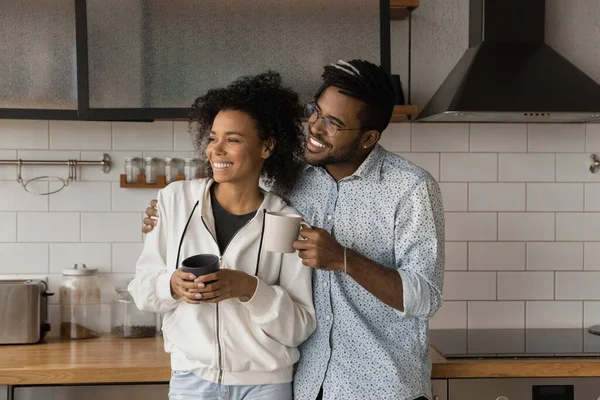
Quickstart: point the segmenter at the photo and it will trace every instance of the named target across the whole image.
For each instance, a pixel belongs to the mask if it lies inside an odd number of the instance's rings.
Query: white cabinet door
[[[436,379],[432,380],[432,388],[433,400],[448,400],[447,385],[447,380],[441,379]]]
[[[168,384],[151,384],[149,385],[117,385],[95,386],[66,386],[24,387],[18,387],[14,389],[14,400],[168,400]]]

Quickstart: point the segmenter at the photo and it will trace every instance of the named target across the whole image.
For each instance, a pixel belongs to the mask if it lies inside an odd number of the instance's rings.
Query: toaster
[[[46,282],[42,280],[0,280],[0,344],[21,344],[36,343],[42,340],[50,329],[48,318],[48,306],[47,297],[53,294],[48,292]]]

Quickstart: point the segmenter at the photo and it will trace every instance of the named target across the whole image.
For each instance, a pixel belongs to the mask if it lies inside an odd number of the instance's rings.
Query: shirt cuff
[[[156,293],[158,298],[162,300],[169,300],[173,301],[177,299],[172,296],[171,291],[171,283],[170,285],[171,275],[166,271],[157,275],[155,283],[155,287]]]
[[[403,288],[403,299],[404,311],[397,311],[403,316],[409,316],[428,315],[430,308],[430,297],[431,295],[429,285],[417,274],[413,272],[404,270],[399,270]]]
[[[247,302],[241,302],[251,314],[253,318],[257,320],[268,319],[271,317],[271,310],[274,303],[274,298],[276,295],[275,291],[268,285],[257,277],[257,286],[254,295]]]

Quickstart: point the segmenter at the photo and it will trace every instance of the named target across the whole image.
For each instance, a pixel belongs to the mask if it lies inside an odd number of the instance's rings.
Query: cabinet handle
[[[435,395],[434,394],[433,400],[439,400],[439,396]]]

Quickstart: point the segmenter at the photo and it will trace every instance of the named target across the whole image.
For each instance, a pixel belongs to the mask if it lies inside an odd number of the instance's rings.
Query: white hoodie
[[[172,370],[192,371],[205,380],[226,385],[256,385],[292,382],[293,364],[300,358],[297,346],[310,336],[316,325],[315,313],[312,301],[311,269],[302,265],[301,260],[295,253],[287,254],[272,253],[259,248],[264,216],[263,210],[299,214],[276,195],[265,192],[263,202],[255,216],[235,234],[225,251],[222,255],[215,239],[215,224],[210,199],[211,179],[173,182],[158,193],[159,224],[146,238],[143,251],[137,263],[135,279],[129,284],[129,290],[141,310],[164,313],[163,330],[165,350],[171,354]],[[185,258],[202,253],[221,255],[221,268],[240,270],[254,276],[260,252],[257,277],[258,283],[254,296],[246,302],[231,298],[216,304],[190,304],[171,296],[170,279],[175,269],[180,239],[189,216],[198,200],[198,206],[192,217],[181,246],[180,264]]]

